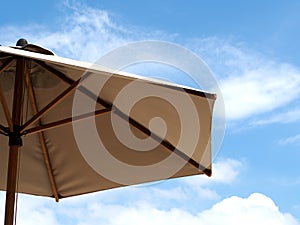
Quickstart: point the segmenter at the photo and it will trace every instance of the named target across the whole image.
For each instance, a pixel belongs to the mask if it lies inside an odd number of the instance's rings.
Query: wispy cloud
[[[279,144],[283,145],[294,144],[300,144],[300,134],[298,134],[296,135],[280,139],[279,142]]]
[[[92,8],[86,5],[73,1],[70,3],[66,1],[61,10],[65,16],[52,21],[55,25],[50,28],[43,24],[30,24],[25,27],[8,26],[0,27],[1,37],[1,45],[14,45],[17,37],[24,37],[31,43],[40,45],[53,50],[53,51],[59,55],[75,59],[93,62],[107,52],[126,43],[142,39],[159,37],[163,39],[167,37],[168,35],[158,31],[148,31],[145,29],[140,29],[130,25],[115,23],[114,16],[109,12],[104,10]]]
[[[218,78],[225,102],[226,114],[226,118],[230,121],[238,121],[251,118],[256,118],[267,113],[273,112],[286,106],[294,100],[298,99],[300,90],[300,69],[292,65],[260,54],[258,51],[250,50],[242,44],[214,37],[194,40],[190,45],[191,49],[195,49],[199,55],[203,57]]]
[[[276,113],[268,116],[265,116],[265,115],[258,119],[254,120],[250,123],[252,126],[256,126],[272,124],[285,124],[292,123],[300,121],[300,109],[293,109],[283,112]]]
[[[51,49],[58,54],[63,56],[67,56],[75,59],[91,61],[95,59],[110,49],[130,41],[129,36],[130,31],[114,23],[107,11],[91,8],[84,5],[75,4],[73,5],[66,4],[62,10],[66,13],[65,17],[53,22],[57,24],[56,28],[47,28],[46,25],[40,24],[32,24],[25,27],[14,27],[12,26],[0,28],[1,33],[3,34],[1,38],[5,44],[10,41],[14,41],[18,37],[25,37],[31,43],[38,44]]]

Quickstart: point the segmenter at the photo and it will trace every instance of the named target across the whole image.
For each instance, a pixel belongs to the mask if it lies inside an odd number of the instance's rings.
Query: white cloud
[[[273,64],[262,65],[258,68],[249,70],[245,69],[242,74],[231,76],[225,79],[221,80],[220,85],[225,101],[226,114],[228,119],[243,119],[255,115],[268,112],[286,105],[298,97],[300,92],[300,72],[295,68],[289,65],[283,64],[276,65],[278,64]]]
[[[230,122],[259,117],[271,112],[275,112],[279,109],[286,106],[294,100],[299,99],[300,81],[300,69],[290,64],[262,55],[257,51],[250,50],[244,45],[234,40],[227,40],[214,37],[206,37],[208,38],[196,39],[187,46],[198,53],[208,64],[218,79],[225,103],[226,113],[226,117]]]
[[[299,134],[285,138],[283,138],[279,140],[279,144],[283,145],[290,144],[299,144],[300,142],[300,134]]]
[[[227,158],[227,159],[220,160],[213,164],[214,168],[214,171],[212,176],[212,180],[215,182],[221,183],[228,184],[232,183],[237,177],[244,166],[242,162],[234,159]]]
[[[83,207],[79,204],[69,205],[65,207],[60,207],[60,211],[55,213],[60,215],[63,218],[59,223],[54,216],[55,209],[46,206],[45,200],[44,205],[38,204],[33,209],[32,207],[26,208],[27,205],[24,204],[20,211],[26,211],[19,214],[18,224],[23,225],[32,224],[33,221],[42,224],[78,224],[82,225],[93,224],[120,225],[139,224],[150,225],[154,224],[175,225],[187,224],[196,225],[218,225],[222,224],[231,225],[238,225],[242,224],[249,225],[255,224],[276,225],[298,225],[300,224],[290,213],[281,212],[276,204],[268,197],[259,193],[255,193],[246,198],[235,196],[229,197],[215,204],[209,209],[193,214],[184,210],[174,207],[167,209],[160,209],[148,203],[137,203],[133,202],[127,205],[111,204],[105,204],[101,203],[95,199]]]
[[[201,213],[197,216],[200,222],[201,220],[203,225],[209,224],[210,225],[217,225],[221,224],[236,225],[242,224],[249,225],[255,224],[276,225],[298,225],[299,223],[290,214],[281,212],[279,209],[271,199],[262,194],[255,193],[246,198],[242,198],[235,196],[226,199],[216,204],[210,209]]]
[[[29,43],[41,45],[52,50],[59,55],[62,56],[85,61],[94,62],[104,54],[116,48],[133,41],[148,39],[164,39],[171,38],[171,35],[159,31],[140,28],[125,24],[121,24],[115,21],[113,14],[108,11],[94,8],[88,6],[75,1],[70,2],[65,0],[65,4],[61,8],[63,16],[52,21],[52,27],[50,28],[42,24],[29,24],[25,27],[8,26],[0,27],[2,45],[14,45],[16,42],[18,37],[23,37],[27,39]]]
[[[57,216],[54,211],[50,206],[49,201],[50,200],[42,197],[37,197],[19,194],[18,198],[17,211],[17,224],[21,224],[26,225],[32,224],[34,222],[35,224],[48,225],[56,225],[60,224],[58,221]],[[0,192],[0,202],[2,203],[0,206],[0,221],[4,221],[4,217],[5,201],[4,202],[5,197],[4,192]]]
[[[139,224],[151,225],[153,224],[178,225],[182,224],[201,225],[218,225],[222,224],[233,225],[247,224],[283,225],[299,225],[299,222],[290,214],[281,212],[272,200],[263,194],[255,193],[246,198],[242,198],[235,196],[225,199],[215,205],[210,209],[194,214],[188,212],[174,207],[170,209],[166,210],[157,209],[149,204],[133,204],[126,207],[118,205],[112,205],[94,204],[86,211],[86,216],[80,224],[104,224],[125,225],[134,223]]]
[[[288,111],[279,113],[265,117],[254,120],[251,123],[252,126],[262,125],[275,124],[284,124],[291,123],[295,122],[300,121],[300,109],[294,109]]]
[[[107,11],[92,8],[81,5],[76,6],[69,6],[71,9],[71,13],[61,25],[60,29],[54,32],[49,32],[45,35],[43,32],[39,32],[39,36],[35,39],[32,40],[57,51],[66,56],[81,60],[92,61],[106,52],[118,46],[126,43],[130,41],[129,36],[130,31],[114,23],[110,15]]]

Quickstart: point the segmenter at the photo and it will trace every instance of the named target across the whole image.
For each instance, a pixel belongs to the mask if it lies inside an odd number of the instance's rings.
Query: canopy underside
[[[10,116],[12,111],[15,75],[16,71],[16,60],[20,58],[25,59],[25,70],[22,109],[22,122],[21,129],[23,144],[19,151],[20,158],[19,169],[18,192],[59,198],[66,197],[133,184],[198,174],[211,174],[211,124],[213,104],[215,99],[214,95],[152,80],[140,79],[134,76],[126,76],[83,63],[68,60],[52,55],[42,55],[38,53],[4,47],[0,47],[0,95],[1,99],[0,116],[0,190],[6,190],[8,158],[8,134],[13,125]],[[150,149],[145,149],[148,145],[154,147]]]

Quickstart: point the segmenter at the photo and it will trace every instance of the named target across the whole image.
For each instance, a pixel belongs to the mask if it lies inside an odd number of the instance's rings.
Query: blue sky
[[[173,0],[141,2],[136,0],[122,1],[46,1],[30,1],[16,8],[16,2],[6,1],[1,3],[1,8],[6,9],[1,13],[0,26],[0,45],[14,45],[18,38],[25,37],[32,43],[40,44],[53,50],[59,55],[79,60],[94,61],[107,52],[129,42],[143,40],[156,40],[169,41],[188,48],[204,60],[213,72],[223,93],[226,111],[226,131],[222,145],[214,158],[214,174],[212,178],[201,176],[165,181],[150,185],[117,189],[63,200],[58,205],[51,200],[28,196],[21,196],[19,203],[19,224],[29,224],[33,221],[43,224],[130,224],[134,221],[144,224],[186,224],[186,220],[191,224],[207,225],[251,223],[288,225],[293,224],[300,225],[300,175],[299,171],[300,145],[300,30],[300,2],[295,0],[284,1],[216,1],[195,0],[185,1]],[[3,193],[0,197],[0,218],[3,217],[4,198]],[[174,81],[187,85],[193,85],[183,77]]]

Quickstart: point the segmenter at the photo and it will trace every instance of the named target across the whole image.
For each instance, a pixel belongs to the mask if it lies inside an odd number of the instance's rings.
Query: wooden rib
[[[35,63],[47,71],[56,76],[64,81],[69,84],[73,84],[75,81],[72,79],[66,76],[66,75],[52,67],[47,65],[46,63],[36,60],[34,60]]]
[[[13,124],[11,116],[7,102],[4,94],[3,91],[1,84],[0,85],[0,99],[3,109],[5,115],[9,128],[10,131],[13,132]],[[0,69],[0,74],[11,66],[14,60],[15,59],[9,59],[4,63]]]
[[[0,74],[11,66],[14,60],[13,58],[6,60],[3,64],[1,68],[0,66]]]
[[[7,121],[8,126],[10,131],[13,132],[13,124],[9,108],[4,94],[0,83],[0,101],[3,108],[4,113]]]
[[[14,58],[10,55],[8,55],[0,57],[0,60],[9,59]]]
[[[73,83],[71,86],[64,91],[47,105],[40,111],[36,114],[22,126],[21,131],[22,132],[23,132],[31,125],[37,121],[43,116],[50,110],[52,109],[58,104],[65,98],[70,95],[73,90],[79,86],[82,81],[88,77],[91,73],[87,73],[87,74]]]
[[[68,118],[58,121],[46,124],[41,125],[27,130],[25,131],[24,132],[25,135],[35,134],[35,133],[44,131],[62,126],[75,122],[76,122],[93,117],[94,116],[98,116],[106,113],[111,111],[110,107],[105,109],[97,110],[98,111],[86,113],[81,115]]]
[[[4,131],[2,132],[7,132],[7,128],[4,126],[0,124],[0,130]]]
[[[37,60],[34,61],[34,62],[41,67],[57,77],[70,85],[74,83],[75,81],[67,76],[63,73],[50,66],[49,66],[43,62],[41,62]],[[85,94],[89,97],[95,100],[101,105],[107,108],[111,108],[111,104],[109,104],[100,98],[85,87],[84,86],[80,86],[79,88],[78,86],[78,90]]]
[[[50,160],[48,149],[46,144],[45,137],[43,132],[39,132],[38,134],[44,158],[45,163],[47,170],[51,186],[56,202],[60,201],[59,200],[59,197],[57,189],[57,186],[54,177],[53,171]],[[37,102],[36,99],[34,91],[32,85],[29,73],[27,72],[26,71],[25,77],[26,83],[28,90],[29,95],[32,109],[34,114],[37,114],[38,112]],[[37,122],[39,126],[42,125],[40,118]]]
[[[184,92],[193,95],[206,98],[209,99],[215,100],[217,99],[217,95],[216,94],[208,93],[203,91],[192,89],[187,88],[178,86],[173,86],[169,84],[157,83],[151,83],[151,81],[150,80],[150,84],[173,90],[180,92]]]
[[[7,132],[6,126],[5,128],[4,126],[0,124],[0,130],[1,134],[6,135],[8,135]]]

